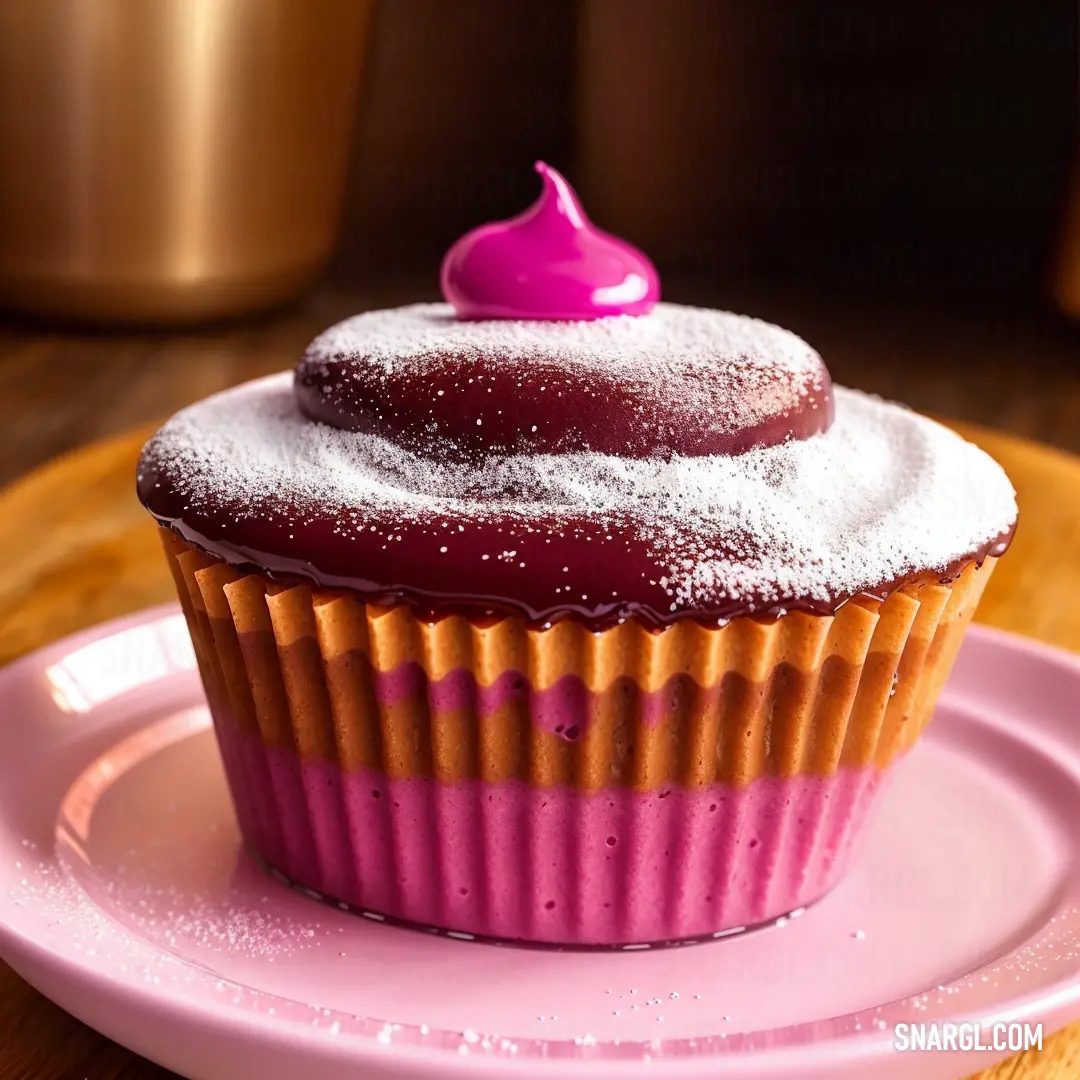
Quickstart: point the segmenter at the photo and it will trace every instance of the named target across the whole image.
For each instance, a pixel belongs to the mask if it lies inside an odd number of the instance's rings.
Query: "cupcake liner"
[[[642,793],[623,787],[589,795],[574,789],[542,790],[517,780],[489,784],[473,779],[446,785],[427,778],[393,780],[365,769],[349,774],[325,760],[305,764],[289,752],[240,742],[233,732],[223,738],[230,775],[240,772],[263,793],[272,791],[276,813],[257,815],[244,832],[255,851],[292,881],[367,912],[467,935],[563,944],[614,945],[693,940],[734,928],[754,925],[805,906],[828,891],[844,871],[853,840],[885,784],[884,774],[875,769],[841,770],[835,777],[763,778],[742,789],[718,783],[699,793],[680,789]]]
[[[232,570],[163,531],[163,539],[191,631],[242,831],[257,853],[286,876],[310,888],[367,909],[460,932],[566,943],[628,943],[694,937],[770,918],[821,896],[839,876],[891,762],[913,744],[931,713],[995,560],[971,565],[949,584],[930,579],[902,586],[881,602],[856,597],[829,617],[793,612],[775,619],[738,618],[719,629],[684,619],[656,632],[632,621],[595,634],[570,618],[536,630],[514,616],[477,622],[455,614],[428,622],[406,605],[375,607],[349,594],[322,592]]]

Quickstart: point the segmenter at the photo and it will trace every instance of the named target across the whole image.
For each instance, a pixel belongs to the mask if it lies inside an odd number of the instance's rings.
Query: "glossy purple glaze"
[[[585,517],[573,522],[538,519],[527,524],[472,519],[451,530],[410,524],[399,520],[365,519],[360,528],[343,528],[337,515],[283,512],[267,516],[247,513],[248,508],[225,499],[207,509],[195,510],[175,488],[168,472],[144,458],[138,484],[139,498],[161,524],[172,528],[186,541],[242,571],[261,573],[282,581],[306,581],[319,588],[347,590],[374,604],[406,603],[431,618],[460,613],[474,619],[517,614],[533,627],[570,616],[599,631],[631,617],[656,628],[690,616],[707,625],[752,613],[768,618],[792,609],[830,615],[851,597],[841,593],[824,600],[790,595],[773,604],[748,595],[701,607],[674,605],[663,585],[651,547],[629,527],[619,528]],[[1002,554],[1012,541],[1012,529],[938,573],[943,580],[953,577],[967,564]],[[889,581],[864,593],[884,597],[901,582]],[[512,553],[512,557],[484,557],[488,552]]]
[[[309,352],[296,367],[294,389],[301,411],[310,418],[336,428],[374,434],[421,454],[468,458],[501,453],[560,453],[585,449],[619,457],[730,455],[826,432],[835,417],[830,378],[823,362],[808,372],[800,385],[788,391],[793,403],[756,423],[742,425],[723,408],[690,411],[678,397],[648,383],[625,380],[617,367],[581,379],[548,358],[538,357],[526,367],[507,363],[498,356],[449,353],[434,358],[428,373],[421,379],[404,364],[391,370],[360,353],[329,359]],[[734,363],[729,371],[718,368],[713,375],[739,392],[740,375]]]
[[[543,181],[543,192],[535,204],[514,218],[481,226],[464,235],[450,248],[443,261],[440,278],[443,294],[462,318],[581,320],[613,315],[641,315],[650,312],[660,297],[659,278],[651,261],[639,249],[591,225],[573,190],[562,175],[540,161],[535,166]]]

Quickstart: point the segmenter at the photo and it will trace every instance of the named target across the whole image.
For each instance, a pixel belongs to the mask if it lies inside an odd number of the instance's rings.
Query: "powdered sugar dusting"
[[[587,525],[598,540],[616,545],[627,532],[647,545],[672,611],[743,599],[750,608],[775,605],[795,596],[825,601],[962,559],[1010,529],[1017,512],[1013,488],[999,465],[946,428],[897,406],[849,389],[835,388],[836,422],[823,434],[734,456],[625,458],[595,453],[513,454],[453,465],[414,453],[376,436],[347,432],[304,419],[294,402],[290,376],[284,373],[228,391],[178,413],[149,444],[144,462],[162,470],[193,511],[227,499],[237,515],[303,515],[307,508],[338,515],[342,533],[365,528],[367,521],[452,533],[482,521],[504,521],[532,532],[541,524],[553,534]],[[534,331],[525,323],[500,328],[500,341],[531,340]],[[321,348],[346,348],[350,335],[338,327]],[[597,595],[606,595],[601,559],[590,567]],[[557,332],[576,338],[587,331],[569,324]],[[495,333],[484,326],[467,331],[476,335]],[[394,332],[394,353],[401,351],[401,337]],[[416,331],[418,351],[426,338]],[[504,552],[490,551],[492,563]]]
[[[548,358],[586,369],[611,369],[656,373],[672,368],[683,370],[710,364],[718,357],[741,357],[746,364],[770,369],[779,366],[797,375],[815,370],[820,361],[815,352],[797,336],[772,324],[727,312],[662,303],[648,316],[617,316],[589,321],[457,320],[449,304],[419,304],[360,313],[328,329],[312,342],[307,355],[329,359],[360,355],[387,366],[424,359],[446,350],[467,351],[502,360]]]
[[[329,403],[396,426],[392,419],[404,396],[415,397],[432,443],[475,436],[471,415],[465,429],[458,428],[459,408],[437,390],[449,376],[453,399],[471,394],[464,382],[491,385],[493,376],[518,386],[513,412],[521,411],[534,383],[545,384],[538,424],[559,424],[560,415],[584,399],[588,413],[583,425],[578,414],[572,446],[617,451],[603,440],[613,421],[598,423],[607,408],[631,412],[634,423],[619,427],[618,452],[625,457],[628,443],[642,442],[640,454],[669,441],[672,427],[704,427],[718,435],[746,431],[774,418],[826,405],[830,380],[819,355],[796,335],[774,325],[728,312],[662,303],[648,316],[617,316],[587,321],[548,322],[504,320],[460,321],[447,304],[421,304],[359,314],[327,330],[309,346],[302,366],[307,374],[326,380],[320,388]],[[501,448],[544,450],[544,432],[531,442],[527,428],[504,440]],[[475,425],[498,423],[496,402],[474,387],[478,403],[489,402],[486,416],[477,411]],[[431,387],[426,403],[417,388]],[[436,417],[450,405],[449,415],[440,422]]]

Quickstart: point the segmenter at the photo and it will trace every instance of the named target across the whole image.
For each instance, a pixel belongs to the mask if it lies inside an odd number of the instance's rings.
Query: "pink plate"
[[[999,1020],[1041,1022],[1044,1036],[1080,1012],[1080,835],[1075,827],[1080,801],[1080,659],[983,628],[972,630],[931,731],[898,774],[849,878],[819,904],[757,931],[685,948],[592,953],[495,946],[392,927],[302,895],[266,875],[241,849],[182,617],[168,607],[95,629],[23,659],[0,676],[0,953],[41,992],[110,1037],[190,1078],[282,1080],[310,1073],[321,1078],[598,1077],[942,1078],[966,1075],[1008,1052],[896,1053],[893,1028],[896,1023],[964,1020],[988,1025]]]

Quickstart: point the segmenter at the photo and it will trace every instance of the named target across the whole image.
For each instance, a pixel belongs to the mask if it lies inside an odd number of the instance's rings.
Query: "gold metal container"
[[[0,304],[24,313],[103,322],[175,323],[230,316],[274,305],[300,292],[317,276],[331,253],[339,219],[371,0],[4,0],[0,5]]]

